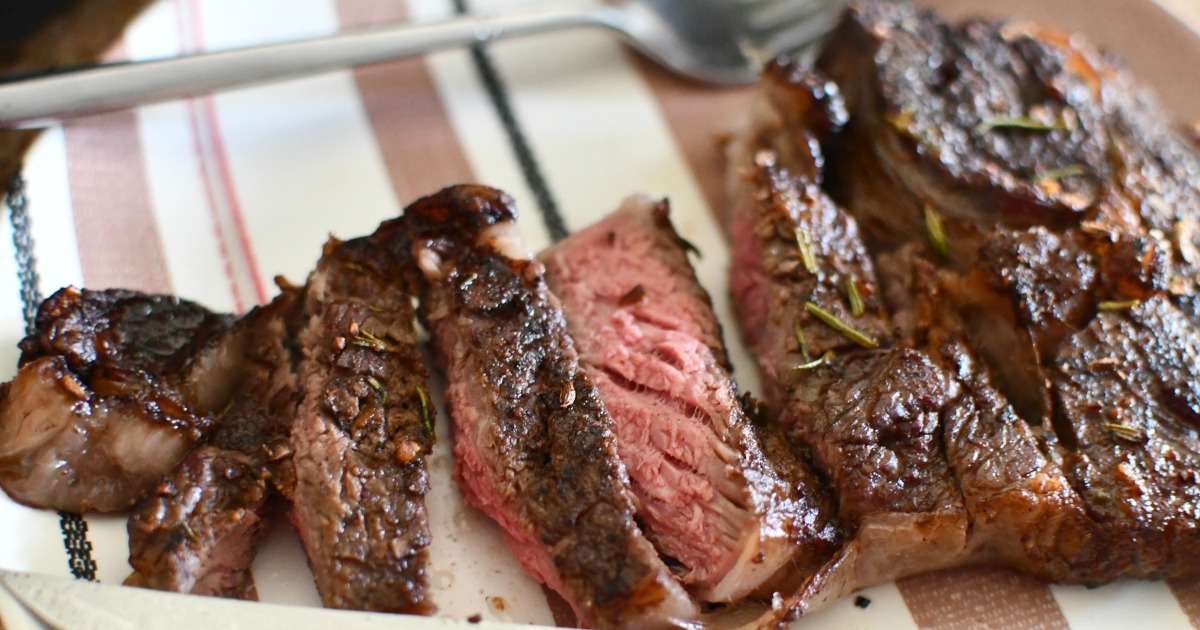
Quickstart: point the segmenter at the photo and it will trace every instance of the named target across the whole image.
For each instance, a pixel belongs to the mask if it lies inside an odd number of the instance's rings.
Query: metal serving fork
[[[36,126],[59,119],[208,94],[225,89],[312,74],[433,51],[568,28],[599,27],[615,32],[640,52],[677,73],[704,82],[727,85],[753,82],[764,61],[777,54],[794,51],[816,41],[830,29],[845,0],[589,0],[585,2],[561,0],[517,12],[493,15],[471,14],[437,23],[389,25],[344,32],[332,36],[158,60],[98,66],[0,85],[0,127]]]

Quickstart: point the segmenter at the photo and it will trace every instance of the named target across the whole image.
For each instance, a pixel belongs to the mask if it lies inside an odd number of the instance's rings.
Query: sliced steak
[[[1095,311],[1099,275],[1092,255],[1083,247],[1077,234],[1060,235],[1038,226],[1026,229],[997,229],[984,240],[977,263],[965,275],[944,274],[943,281],[946,300],[942,307],[958,314],[966,325],[965,338],[970,339],[976,353],[990,366],[998,387],[1007,394],[1022,417],[1033,423],[1048,421],[1051,411],[1049,381],[1045,373],[1045,363],[1055,352],[1061,340],[1087,323]]]
[[[430,537],[424,499],[428,489],[426,458],[433,442],[433,411],[428,398],[427,372],[418,350],[414,308],[402,272],[386,247],[365,238],[340,243],[331,239],[306,286],[303,311],[307,320],[297,339],[302,353],[299,369],[300,407],[291,432],[295,486],[289,493],[293,502],[290,516],[308,556],[320,596],[326,607],[414,613],[431,613],[426,568]]]
[[[246,347],[247,366],[228,406],[216,415],[215,428],[206,445],[191,452],[136,508],[128,523],[131,566],[135,569],[125,584],[191,594],[257,599],[249,568],[255,554],[254,545],[267,526],[268,470],[278,452],[284,451],[297,405],[297,383],[290,350],[289,321],[295,317],[299,292],[287,289],[271,305],[255,309],[244,318],[254,331]]]
[[[234,325],[231,316],[213,314],[200,306],[178,298],[118,290],[92,291],[65,287],[40,305],[33,332],[21,342],[20,369],[13,381],[0,386],[0,484],[13,499],[30,506],[73,511],[116,511],[130,507],[170,470],[213,428],[213,414],[225,406],[243,370],[242,350],[250,328]]]
[[[406,209],[405,216],[381,229],[400,233],[394,240],[420,271],[421,315],[433,336],[439,363],[447,375],[446,402],[455,423],[455,477],[467,501],[482,510],[501,526],[510,548],[526,570],[565,598],[582,622],[597,627],[645,627],[666,625],[695,616],[698,612],[634,521],[634,503],[625,469],[619,460],[613,423],[592,380],[582,368],[558,301],[543,282],[543,266],[534,260],[517,233],[512,199],[497,190],[478,186],[457,186],[417,201]]]
[[[730,287],[744,338],[757,359],[769,408],[780,410],[794,384],[803,379],[805,370],[796,367],[820,361],[828,353],[834,355],[865,346],[874,347],[893,335],[880,301],[872,263],[859,237],[855,222],[812,183],[793,176],[778,164],[777,154],[766,148],[742,153],[754,161],[730,166],[739,173],[729,228],[732,251]],[[810,309],[810,304],[849,325],[862,336],[854,340],[824,323]]]
[[[1163,297],[1156,297],[1126,310],[1103,312],[1063,346],[1050,373],[1055,386],[1058,432],[1066,448],[1064,467],[1074,487],[1084,499],[1089,515],[1099,523],[1100,542],[1106,553],[1089,581],[1102,582],[1119,577],[1194,577],[1200,568],[1200,429],[1200,329]]]
[[[769,595],[782,579],[800,580],[805,568],[814,569],[834,551],[839,533],[824,508],[825,492],[803,460],[789,463],[800,471],[789,478],[778,473],[767,460],[765,445],[739,404],[719,326],[709,298],[688,263],[686,246],[670,224],[667,203],[634,196],[612,215],[550,247],[538,257],[546,266],[546,283],[560,299],[581,360],[613,419],[618,449],[637,500],[637,519],[660,553],[678,563],[679,579],[705,601],[733,602],[753,593]],[[779,458],[795,457],[788,452],[775,452]]]

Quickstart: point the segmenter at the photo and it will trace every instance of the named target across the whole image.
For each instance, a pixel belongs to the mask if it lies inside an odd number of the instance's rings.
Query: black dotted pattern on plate
[[[35,327],[35,317],[41,298],[32,241],[24,180],[19,170],[11,181],[7,192],[6,203],[9,209],[23,312],[27,334],[33,334]],[[80,514],[59,511],[60,523],[70,571],[75,578],[96,581],[96,564],[92,556],[92,546],[89,540],[87,523]]]

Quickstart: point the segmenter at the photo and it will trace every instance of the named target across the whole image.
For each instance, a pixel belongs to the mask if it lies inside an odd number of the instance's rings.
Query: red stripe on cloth
[[[264,303],[268,296],[259,273],[257,261],[249,237],[223,137],[221,133],[214,99],[210,96],[187,101],[188,117],[195,154],[222,260],[222,266],[228,280],[235,310],[241,312],[254,305]],[[196,53],[205,50],[199,0],[175,0],[178,34],[181,45],[180,53]]]
[[[450,185],[474,180],[474,175],[439,97],[431,75],[422,58],[411,58],[355,69],[354,78],[397,199],[401,205]],[[380,2],[373,0],[335,0],[341,27],[348,28],[406,19],[407,14],[405,2]]]

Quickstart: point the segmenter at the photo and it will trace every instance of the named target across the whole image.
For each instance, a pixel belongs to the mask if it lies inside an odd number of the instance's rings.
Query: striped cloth
[[[723,204],[719,140],[746,114],[751,89],[714,90],[685,83],[632,56],[603,33],[577,32],[495,45],[484,51],[457,51],[73,122],[45,133],[26,161],[24,195],[10,195],[11,220],[0,246],[0,377],[11,378],[32,299],[63,286],[120,287],[179,294],[219,310],[240,312],[271,297],[276,274],[300,282],[312,267],[328,234],[350,237],[367,233],[415,198],[456,182],[473,181],[501,187],[517,199],[523,233],[535,249],[600,217],[634,191],[670,197],[678,230],[704,253],[697,270],[724,321],[731,321],[725,282],[728,254],[712,214]],[[1001,628],[1200,627],[1200,584],[1132,582],[1095,589],[1044,585],[1002,570],[973,569],[940,573],[877,586],[799,624],[803,627],[990,627]],[[141,59],[331,33],[341,28],[404,18],[434,19],[462,9],[445,0],[161,0],[131,26],[109,57]],[[445,615],[552,624],[562,620],[552,599],[518,568],[491,523],[463,505],[451,482],[449,445],[443,440],[431,463],[432,581],[434,600]],[[1094,40],[1114,45],[1164,91],[1164,100],[1178,112],[1197,114],[1194,81],[1172,81],[1158,60],[1186,58],[1188,68],[1200,67],[1200,48],[1187,28],[1150,1],[975,0],[950,6],[957,16],[984,8],[993,14],[1018,13],[1089,33]],[[129,573],[125,521],[119,517],[63,515],[23,508],[0,496],[0,568],[119,582]],[[295,535],[280,523],[262,548],[253,568],[261,600],[312,606],[319,603]],[[758,390],[745,350],[735,345],[732,352],[742,389]],[[1194,0],[1163,0],[1185,18],[1200,19]],[[449,434],[444,412],[439,432]],[[1109,19],[1119,9],[1128,19]]]

